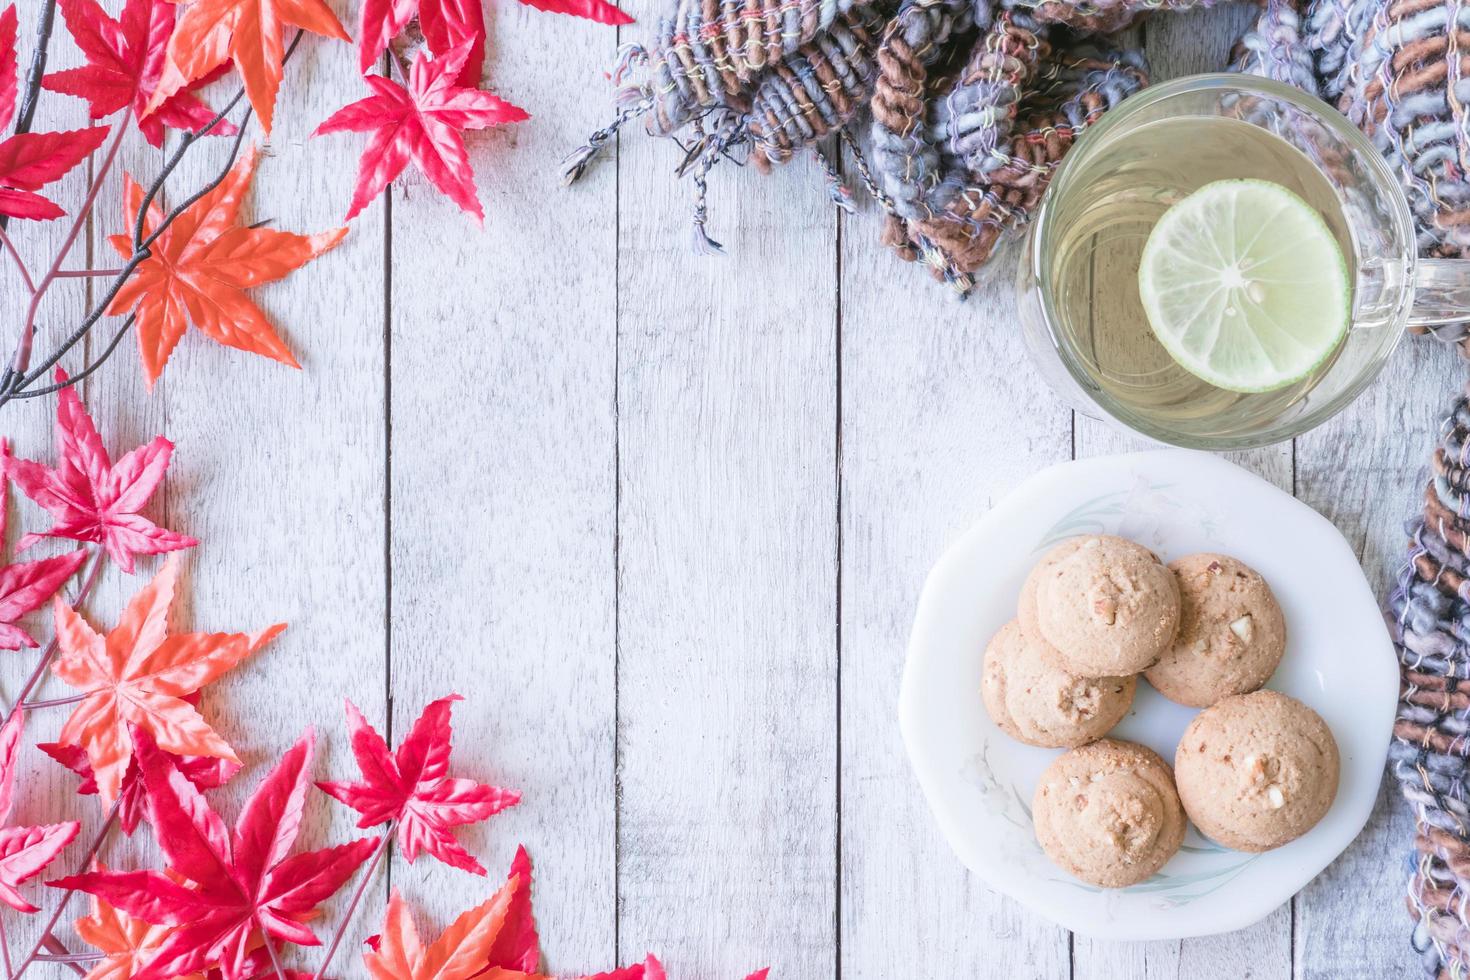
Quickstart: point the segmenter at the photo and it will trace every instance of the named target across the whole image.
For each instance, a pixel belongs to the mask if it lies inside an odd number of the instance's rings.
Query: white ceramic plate
[[[1333,525],[1311,508],[1248,472],[1215,456],[1173,450],[1077,461],[1051,467],[1022,484],[955,543],[932,570],[921,597],[902,682],[899,719],[910,759],[936,819],[961,860],[993,887],[1073,931],[1102,938],[1144,940],[1180,938],[1240,929],[1264,917],[1303,887],[1347,847],[1371,815],[1384,767],[1398,692],[1396,658],[1378,604],[1350,547]],[[1313,831],[1285,847],[1258,856],[1224,849],[1189,829],[1183,849],[1153,878],[1123,890],[1104,890],[1085,884],[1050,864],[1033,837],[1030,806],[1037,779],[1059,751],[1029,747],[1006,736],[989,720],[980,696],[983,648],[991,635],[1013,616],[1021,583],[1037,558],[1055,542],[1078,533],[1118,533],[1156,550],[1166,561],[1195,551],[1218,551],[1238,557],[1264,574],[1282,604],[1288,627],[1288,650],[1268,687],[1288,693],[1314,708],[1328,722],[1342,752],[1340,789],[1332,809]],[[1133,710],[1112,734],[1149,745],[1168,761],[1195,710],[1169,703],[1141,680]]]

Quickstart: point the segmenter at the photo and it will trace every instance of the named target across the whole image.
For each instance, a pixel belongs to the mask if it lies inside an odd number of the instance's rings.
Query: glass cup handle
[[[1408,321],[1409,327],[1430,327],[1470,321],[1470,260],[1454,259],[1420,259],[1417,264],[1414,280],[1414,298]]]

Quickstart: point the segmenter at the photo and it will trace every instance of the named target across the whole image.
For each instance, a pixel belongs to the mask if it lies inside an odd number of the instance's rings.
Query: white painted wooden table
[[[767,177],[720,167],[713,185],[711,229],[730,256],[703,260],[688,252],[689,185],[672,180],[677,147],[634,135],[572,191],[558,187],[556,161],[605,119],[615,31],[498,1],[491,26],[491,77],[534,121],[471,142],[487,217],[483,233],[412,176],[359,218],[343,247],[260,296],[300,356],[304,373],[187,338],[150,398],[128,351],[85,388],[113,446],[166,432],[179,446],[157,517],[204,542],[189,561],[183,627],[241,628],[289,619],[286,637],[213,689],[205,708],[253,767],[226,796],[235,798],[308,723],[325,736],[318,774],[351,775],[341,705],[345,696],[400,734],[428,699],[457,690],[458,769],[525,792],[521,806],[460,835],[498,876],[522,841],[537,860],[536,902],[550,969],[589,972],[658,952],[676,979],[729,980],[768,963],[775,978],[1382,979],[1414,976],[1401,895],[1410,819],[1390,791],[1361,840],[1289,906],[1241,933],[1180,943],[1118,944],[1075,938],[984,887],[951,856],[923,804],[901,748],[894,708],[907,631],[922,576],[949,541],[1026,475],[1057,460],[1126,450],[1136,443],[1069,411],[1045,389],[1025,357],[1005,287],[960,304],[879,247],[875,213],[840,219],[805,161]],[[1465,373],[1448,349],[1418,341],[1401,348],[1380,383],[1339,419],[1299,441],[1237,458],[1333,518],[1359,550],[1371,580],[1385,584],[1396,565],[1439,413]],[[306,138],[327,113],[362,94],[349,47],[310,41],[293,61],[259,178],[254,213],[295,231],[327,229],[345,213],[361,138]],[[1249,11],[1230,9],[1152,21],[1144,36],[1158,78],[1218,65]],[[433,863],[393,860],[388,876],[440,924],[487,894],[490,883]],[[71,775],[38,761],[23,775],[21,822],[78,810]],[[25,456],[46,453],[52,402],[7,407],[0,425]],[[308,813],[312,839],[350,834],[350,813],[321,796]],[[106,622],[137,584],[113,572],[90,612]],[[51,306],[47,324],[74,322],[84,298],[80,287]],[[121,221],[110,199],[89,235],[95,255]],[[82,103],[49,97],[46,118],[80,125]],[[12,693],[25,658],[0,657],[0,690]],[[376,926],[387,892],[381,881],[354,938]],[[134,148],[126,167],[148,175],[157,159]],[[651,25],[659,0],[629,0],[629,9]],[[60,230],[25,228],[36,254]],[[200,181],[211,163],[200,153],[180,184]],[[14,282],[4,281],[6,324],[14,321]],[[337,960],[344,977],[364,972],[352,955]],[[32,23],[39,0],[21,0],[22,24]],[[62,42],[53,64],[76,62]]]

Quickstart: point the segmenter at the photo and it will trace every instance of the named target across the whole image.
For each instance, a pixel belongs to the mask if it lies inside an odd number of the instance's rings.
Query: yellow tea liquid
[[[1067,194],[1056,201],[1054,242],[1049,257],[1057,319],[1108,395],[1143,418],[1203,433],[1237,431],[1279,416],[1304,397],[1331,366],[1331,357],[1310,376],[1288,387],[1265,393],[1242,394],[1213,387],[1180,367],[1154,337],[1139,297],[1137,280],[1141,254],[1153,226],[1170,206],[1205,184],[1222,179],[1255,178],[1274,182],[1291,190],[1320,212],[1342,248],[1351,273],[1354,263],[1347,223],[1331,185],[1299,149],[1257,126],[1234,119],[1203,116],[1162,120],[1142,126],[1069,173]]]

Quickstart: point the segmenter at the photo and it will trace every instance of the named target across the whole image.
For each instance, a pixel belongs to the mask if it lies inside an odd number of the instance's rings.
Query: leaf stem
[[[93,269],[63,270],[53,273],[53,278],[77,278],[112,277],[120,274],[122,270],[118,268],[111,268],[107,269]]]
[[[106,954],[92,953],[71,954],[66,945],[52,934],[42,938],[45,947],[56,961],[67,962],[73,972],[84,977],[89,971],[80,965],[81,960],[64,958],[87,957],[103,958]],[[38,960],[45,960],[47,956],[38,956]]]
[[[21,709],[26,700],[40,681],[55,654],[58,647],[58,638],[54,635],[45,648],[35,668],[27,679],[16,700],[15,712]],[[105,550],[99,546],[93,553],[91,568],[74,598],[69,602],[73,606],[77,606],[89,596],[98,578],[105,559]]]
[[[70,899],[75,892],[75,888],[66,888],[63,893],[55,909],[41,931],[41,937],[32,948],[14,975],[14,980],[18,980],[38,958],[48,938],[52,938],[52,931],[59,921]],[[113,827],[117,824],[121,803],[120,799],[114,801],[108,812],[107,816],[76,868],[75,874],[81,874],[86,872],[105,842]]]
[[[11,257],[18,270],[27,289],[34,294],[35,284],[23,259],[2,225],[0,225],[0,243]]]
[[[43,387],[14,392],[0,397],[0,404],[10,398],[27,399],[48,395],[80,382],[100,368],[114,352],[122,339],[135,323],[137,314],[129,314],[102,352],[82,369],[68,377],[66,381],[54,383]]]
[[[3,963],[6,977],[11,978],[15,977],[12,967],[9,945],[5,930],[3,917],[0,917],[0,959]]]
[[[88,698],[88,694],[79,694],[71,696],[41,700],[37,700],[20,703],[19,709],[27,711],[78,703]]]
[[[242,116],[225,166],[213,179],[163,217],[158,226],[146,237],[143,232],[149,207],[185,154],[202,137],[209,134],[246,95],[243,86],[226,105],[206,124],[197,131],[184,133],[179,143],[147,190],[136,215],[133,228],[133,253],[101,298],[68,337],[41,363],[28,372],[15,370],[13,364],[0,371],[0,407],[15,398],[24,397],[27,390],[90,332],[136,267],[151,255],[149,248],[185,210],[219,185],[227,177],[241,146],[253,110],[248,105]],[[298,28],[280,61],[285,65],[296,51],[305,32]],[[80,380],[79,376],[71,379],[67,385]],[[47,0],[48,6],[54,6],[55,0]],[[5,219],[0,216],[0,230]]]
[[[396,825],[396,821],[390,821],[375,850],[366,871],[354,892],[344,913],[342,921],[331,939],[321,966],[313,975],[313,980],[322,980],[326,971],[352,923],[357,909],[392,838]]]
[[[270,960],[275,973],[278,980],[286,980],[286,976],[278,955],[273,938],[268,934],[263,934],[265,947],[269,955]]]

